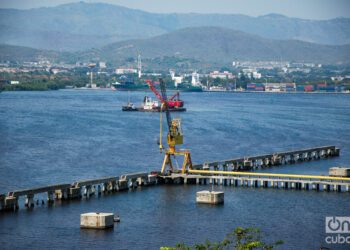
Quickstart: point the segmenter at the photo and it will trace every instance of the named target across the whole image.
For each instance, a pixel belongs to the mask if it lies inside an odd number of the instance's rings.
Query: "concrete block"
[[[350,177],[350,168],[342,167],[333,167],[329,169],[329,176],[344,177]]]
[[[216,191],[211,191],[203,190],[205,191],[200,191],[196,193],[196,202],[198,203],[215,204],[219,204],[224,203],[224,192]]]
[[[80,219],[80,228],[97,229],[103,229],[110,228],[114,227],[114,214],[112,213],[103,213],[89,212],[91,213],[87,213],[81,214]]]

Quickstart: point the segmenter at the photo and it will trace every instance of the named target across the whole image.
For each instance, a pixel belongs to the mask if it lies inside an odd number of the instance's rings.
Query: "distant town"
[[[153,71],[147,67],[142,67],[141,56],[139,55],[129,63],[121,67],[114,67],[107,62],[102,61],[96,62],[77,62],[73,64],[63,63],[53,63],[43,57],[39,60],[17,63],[6,61],[0,63],[0,90],[4,91],[19,90],[52,90],[69,88],[127,90],[137,90],[148,89],[145,80],[149,79],[157,81],[159,77],[163,78],[169,88],[179,89],[181,91],[238,91],[261,92],[325,92],[350,93],[350,71],[347,66],[327,65],[312,63],[306,63],[282,61],[233,61],[231,65],[206,72],[200,69],[184,70]]]

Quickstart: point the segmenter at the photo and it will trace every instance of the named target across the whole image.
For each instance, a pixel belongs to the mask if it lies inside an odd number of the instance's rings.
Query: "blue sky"
[[[309,19],[329,19],[339,17],[350,17],[350,0],[85,0],[85,2],[103,2],[120,5],[131,8],[139,9],[151,12],[164,13],[178,12],[179,13],[187,13],[191,12],[200,13],[221,13],[244,14],[252,16],[257,16],[272,13],[282,14],[288,16]],[[0,0],[0,8],[12,8],[23,9],[55,6],[61,4],[75,2],[79,2],[79,0]]]

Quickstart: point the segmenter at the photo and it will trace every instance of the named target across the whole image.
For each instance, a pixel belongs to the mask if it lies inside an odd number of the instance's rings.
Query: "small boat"
[[[122,111],[138,111],[138,110],[130,100],[130,92],[128,92],[128,101],[127,105],[122,106]]]
[[[122,107],[122,111],[138,111],[138,110],[134,105],[132,102],[128,102],[127,105],[123,106]]]

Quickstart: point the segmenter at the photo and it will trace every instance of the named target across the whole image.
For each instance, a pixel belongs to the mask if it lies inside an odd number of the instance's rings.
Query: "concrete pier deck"
[[[251,187],[260,188],[260,187],[267,188],[299,189],[308,190],[325,191],[348,192],[350,191],[350,177],[338,177],[326,176],[306,175],[282,174],[259,173],[245,172],[218,171],[189,170],[189,174],[174,174],[162,177],[165,183],[178,184],[197,184],[202,185],[209,184],[231,186]]]
[[[332,157],[336,157],[340,155],[340,149],[335,146],[322,146],[320,147],[309,148],[298,150],[293,150],[289,151],[266,154],[254,156],[241,157],[232,159],[209,162],[205,162],[200,164],[193,165],[193,169],[203,169],[210,170],[208,169],[219,170],[230,170],[234,171],[241,170],[252,170],[256,169],[289,164],[293,164],[308,161],[322,159]]]
[[[316,190],[344,192],[350,192],[350,177],[323,176],[290,174],[279,174],[267,173],[247,172],[247,170],[253,170],[259,167],[275,166],[283,164],[289,164],[297,162],[330,157],[339,156],[340,149],[333,146],[320,147],[255,156],[238,158],[229,160],[219,161],[194,165],[194,169],[189,169],[186,174],[172,174],[167,176],[163,176],[141,172],[127,174],[119,176],[111,176],[78,181],[71,183],[67,183],[12,191],[5,194],[0,194],[0,211],[16,211],[19,207],[19,198],[25,197],[25,207],[32,208],[35,204],[34,199],[37,194],[47,194],[47,204],[53,204],[55,199],[64,200],[80,199],[84,197],[88,198],[97,193],[98,195],[127,190],[135,188],[139,186],[146,186],[158,184],[216,184],[247,187],[278,188],[291,189]]]
[[[156,184],[157,180],[154,176],[144,172],[140,173],[133,173],[120,176],[115,176],[96,178],[94,179],[82,180],[71,183],[52,185],[41,187],[11,191],[6,194],[0,194],[0,211],[16,211],[19,207],[19,198],[25,197],[25,206],[29,208],[34,207],[34,199],[36,194],[47,194],[47,204],[53,204],[55,199],[64,200],[81,199],[83,196],[87,198],[93,195],[97,194],[114,192],[126,190],[139,186]]]

